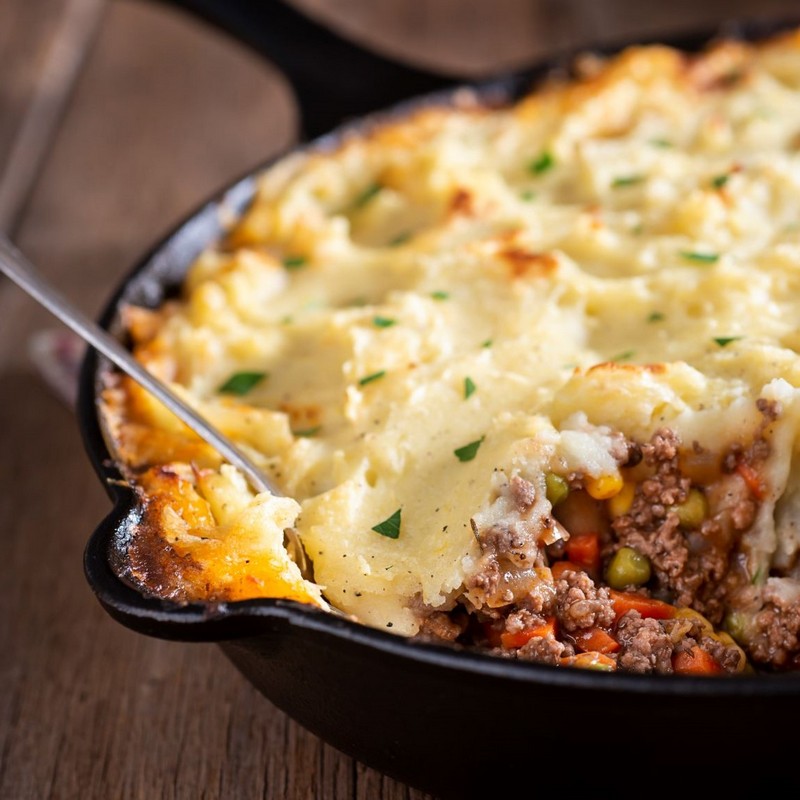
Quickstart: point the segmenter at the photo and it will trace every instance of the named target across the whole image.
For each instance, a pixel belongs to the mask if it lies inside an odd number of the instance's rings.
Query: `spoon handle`
[[[265,477],[261,471],[237,446],[199,415],[167,386],[149,372],[112,336],[74,306],[52,286],[38,274],[32,265],[9,241],[6,237],[0,234],[0,271],[8,277],[72,330],[158,399],[183,422],[215,449],[230,463],[242,472],[257,492],[268,491],[276,495],[281,494]]]

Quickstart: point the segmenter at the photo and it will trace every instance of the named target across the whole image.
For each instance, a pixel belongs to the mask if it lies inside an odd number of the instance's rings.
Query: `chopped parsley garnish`
[[[386,372],[385,369],[377,372],[370,374],[359,379],[358,383],[362,386],[366,385],[381,378],[385,376]]]
[[[620,176],[614,179],[611,184],[612,188],[622,188],[636,185],[644,181],[644,177],[640,175],[631,175],[627,176]]]
[[[362,208],[370,202],[383,188],[381,184],[377,183],[374,183],[369,186],[359,195],[357,197],[354,202],[354,208],[358,209]]]
[[[549,151],[544,151],[529,163],[528,170],[535,175],[542,175],[554,167],[555,161],[552,155]]]
[[[650,140],[650,145],[664,149],[672,148],[673,144],[672,142],[664,138],[655,138]]]
[[[485,436],[481,438],[453,451],[454,455],[462,462],[468,462],[474,459],[480,446],[484,440]]]
[[[405,243],[411,239],[412,235],[410,232],[404,232],[399,234],[391,240],[389,241],[388,246],[393,247],[399,246]]]
[[[647,320],[648,323],[653,323],[663,321],[665,318],[665,313],[658,311],[653,311],[648,315]]]
[[[242,396],[246,394],[251,390],[265,378],[267,374],[263,372],[240,372],[234,374],[230,377],[219,387],[218,391],[222,393]]]
[[[487,339],[482,342],[481,347],[484,348],[490,348],[493,344],[493,340],[491,339]]]
[[[288,256],[283,259],[283,264],[285,268],[291,270],[301,268],[307,264],[307,258],[303,256]]]
[[[443,301],[449,299],[451,293],[444,291],[435,291],[430,294],[432,298],[439,301]]]
[[[730,174],[722,174],[717,176],[712,179],[711,184],[715,189],[721,189],[726,185],[730,178]]]
[[[629,360],[635,356],[635,350],[626,350],[616,355],[610,359],[612,362],[616,362]]]
[[[532,190],[525,190],[520,193],[520,199],[526,202],[529,202],[535,199],[537,193]]]
[[[372,321],[375,326],[381,328],[387,328],[397,324],[397,320],[391,318],[379,316],[375,316]]]
[[[320,425],[310,428],[292,431],[293,435],[297,437],[311,437],[317,434],[321,429]]]
[[[725,347],[729,344],[735,341],[741,340],[743,337],[739,335],[734,336],[722,337],[714,337],[713,340],[719,347]]]
[[[715,264],[719,259],[719,254],[711,252],[685,251],[681,251],[680,254],[686,260],[702,264]]]
[[[470,377],[466,377],[464,381],[464,399],[468,399],[476,390],[476,386]]]
[[[388,538],[395,539],[399,538],[401,523],[401,508],[398,508],[392,515],[382,522],[370,528],[379,534]]]

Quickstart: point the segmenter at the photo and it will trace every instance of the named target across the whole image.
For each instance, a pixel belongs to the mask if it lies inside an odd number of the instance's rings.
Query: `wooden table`
[[[385,777],[327,746],[278,711],[246,682],[214,646],[162,642],[134,634],[107,618],[84,581],[81,560],[84,542],[110,505],[84,454],[75,418],[39,377],[26,354],[31,334],[56,324],[11,285],[0,283],[0,736],[0,798],[411,798],[421,800],[425,795]],[[277,72],[239,46],[189,18],[164,7],[125,0],[0,0],[0,226],[84,310],[95,315],[125,270],[161,234],[211,191],[291,143],[296,121],[289,89]],[[592,0],[383,0],[295,0],[345,31],[400,55],[472,76],[519,65],[553,49],[589,40],[686,28],[744,14],[792,12],[793,0],[636,2],[599,3]]]

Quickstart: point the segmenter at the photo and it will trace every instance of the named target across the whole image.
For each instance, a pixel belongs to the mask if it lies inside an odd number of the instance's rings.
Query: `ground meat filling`
[[[621,547],[631,547],[649,559],[655,574],[657,588],[678,606],[692,607],[716,624],[721,622],[725,609],[725,599],[731,588],[729,577],[732,556],[741,534],[752,525],[757,509],[757,504],[747,483],[737,471],[741,465],[750,466],[768,456],[769,446],[765,439],[757,437],[749,450],[734,446],[724,457],[722,473],[712,485],[693,487],[692,481],[682,473],[680,462],[680,439],[670,429],[661,429],[641,448],[644,461],[654,473],[638,485],[630,511],[612,521],[615,540],[607,545],[605,552],[607,556]],[[686,503],[693,488],[704,497],[710,509],[709,515],[696,527],[682,524],[678,508]],[[698,454],[703,449],[695,443],[694,450]]]
[[[657,620],[649,618],[642,618],[638,612],[631,610],[621,618],[617,627],[617,637],[621,647],[618,657],[618,664],[621,669],[638,673],[657,673],[666,674],[673,673],[672,660],[675,644],[663,625]]]
[[[482,551],[481,563],[464,595],[455,600],[453,611],[429,613],[422,625],[420,636],[488,650],[500,656],[558,666],[572,665],[645,674],[717,674],[741,672],[746,662],[743,650],[719,628],[742,588],[755,591],[737,553],[742,534],[754,524],[764,492],[760,482],[769,453],[768,428],[781,412],[777,403],[759,400],[762,423],[749,445],[735,444],[722,453],[707,450],[695,441],[687,447],[670,428],[659,429],[648,442],[615,441],[615,458],[621,469],[617,491],[623,499],[616,504],[592,476],[572,471],[557,477],[554,485],[561,496],[542,511],[543,490],[517,475],[502,485],[494,512],[472,526]],[[763,594],[761,610],[752,617],[746,638],[752,660],[775,667],[800,669],[800,597],[787,601]],[[612,564],[623,554],[628,565],[612,579]]]
[[[585,654],[600,633],[606,651],[600,656],[603,660],[594,668],[615,669],[644,674],[672,674],[675,656],[698,647],[712,658],[719,672],[738,672],[741,666],[742,652],[739,648],[709,636],[702,626],[691,619],[648,619],[634,609],[618,616],[609,589],[596,584],[586,572],[568,570],[555,583],[552,592],[541,592],[532,596],[531,601],[507,613],[491,610],[486,614],[471,615],[467,624],[462,610],[432,613],[423,620],[420,636],[428,640],[454,642],[489,649],[492,654],[556,666],[574,662],[576,655]]]
[[[749,634],[748,651],[755,662],[770,664],[783,669],[800,669],[800,599],[787,599],[771,589],[768,582],[763,591],[764,604],[753,620],[753,631]]]
[[[615,616],[609,596],[609,590],[604,587],[598,588],[589,576],[584,572],[567,571],[555,585],[556,594],[555,613],[562,629],[567,632],[573,632],[582,629],[596,627],[609,627],[614,620]]]

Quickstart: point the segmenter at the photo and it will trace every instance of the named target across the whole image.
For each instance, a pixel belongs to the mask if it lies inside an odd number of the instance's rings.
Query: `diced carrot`
[[[564,560],[553,563],[550,568],[554,580],[559,580],[565,571],[581,571],[581,568],[572,562],[567,560]]]
[[[565,545],[565,549],[568,559],[581,568],[591,573],[598,573],[600,566],[600,548],[599,535],[596,533],[588,533],[581,535],[572,535]]]
[[[752,466],[744,462],[740,462],[736,467],[736,471],[745,481],[750,491],[757,500],[762,501],[765,495],[764,486],[758,473]]]
[[[720,674],[723,670],[719,663],[707,652],[701,649],[698,645],[694,645],[688,650],[679,652],[674,655],[672,661],[673,665],[673,669],[676,674],[689,675],[713,675]]]
[[[556,622],[555,618],[549,618],[546,622],[542,624],[529,629],[513,633],[506,632],[502,633],[500,638],[503,647],[510,649],[520,648],[533,638],[542,638],[548,636],[555,636],[556,628]]]
[[[671,619],[675,614],[675,607],[662,601],[633,593],[610,590],[610,595],[617,620],[629,611],[634,610],[640,613],[642,617],[658,619]]]
[[[616,661],[608,656],[598,652],[586,652],[574,656],[561,658],[560,663],[561,666],[568,666],[601,671],[615,671],[617,666]]]
[[[601,628],[597,627],[578,632],[574,637],[577,647],[584,652],[595,651],[603,654],[614,653],[620,649],[620,644],[607,632]]]

